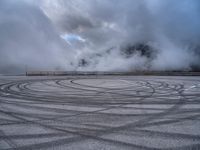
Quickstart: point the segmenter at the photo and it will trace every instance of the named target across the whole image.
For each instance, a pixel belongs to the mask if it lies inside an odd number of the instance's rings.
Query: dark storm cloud
[[[115,66],[119,66],[128,70],[133,69],[137,69],[143,66],[147,63],[151,63],[151,65],[147,67],[147,69],[162,70],[175,70],[190,69],[194,66],[200,66],[199,48],[200,38],[200,32],[199,28],[200,24],[200,2],[197,0],[166,0],[168,1],[160,0],[123,0],[125,1],[117,0],[86,0],[83,4],[81,0],[67,1],[64,2],[62,0],[54,2],[62,11],[53,17],[50,15],[51,20],[56,22],[56,17],[61,18],[67,18],[67,21],[57,25],[62,28],[64,24],[74,24],[75,29],[73,32],[86,39],[89,44],[88,49],[98,52],[103,49],[108,49],[112,47],[117,47],[113,55],[103,57],[96,60],[98,62],[97,69],[106,69],[98,66],[100,63],[104,66],[109,66],[108,69],[121,69]],[[150,46],[156,52],[156,56],[150,61],[143,57],[138,56],[137,52],[131,59],[123,59],[120,52],[120,47],[126,47],[128,44],[133,46],[139,43]],[[77,18],[87,18],[87,22],[90,22],[91,25],[86,28],[77,28],[86,22],[80,19],[78,21]],[[72,29],[67,29],[66,32],[72,32]],[[64,8],[70,7],[70,12]],[[114,65],[114,63],[121,63],[118,65]],[[112,59],[114,55],[116,59]],[[67,17],[69,13],[71,16]],[[51,14],[50,10],[48,14]],[[108,65],[112,62],[112,65]]]
[[[14,2],[10,0],[2,0],[0,7],[0,40],[1,48],[0,52],[1,56],[1,71],[10,66],[17,69],[22,67],[29,61],[28,65],[34,68],[60,68],[68,70],[139,70],[151,69],[149,70],[188,70],[192,68],[200,68],[200,52],[199,48],[200,38],[200,1],[198,0],[118,0],[30,0],[18,0]],[[80,61],[84,59],[87,65],[81,66]]]
[[[63,18],[62,16],[58,23],[60,27],[61,27],[63,31],[69,31],[71,32],[83,29],[92,28],[93,26],[93,25],[88,18],[84,17],[85,16],[76,15],[72,15],[68,14],[66,17],[64,14]]]

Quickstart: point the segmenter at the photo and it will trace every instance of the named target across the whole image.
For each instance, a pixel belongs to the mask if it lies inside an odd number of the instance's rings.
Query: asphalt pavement
[[[112,76],[95,75],[91,76],[55,76],[49,77],[45,76],[41,77],[11,76],[0,76],[0,150],[41,150],[45,149],[58,150],[135,150],[157,150],[161,149],[168,150],[200,150],[200,76],[193,77],[187,76]]]

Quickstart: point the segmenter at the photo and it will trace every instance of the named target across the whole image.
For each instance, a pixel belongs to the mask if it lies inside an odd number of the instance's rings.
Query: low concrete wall
[[[147,75],[170,76],[200,76],[200,72],[195,72],[177,71],[143,71],[125,72],[92,72],[74,71],[29,71],[25,73],[27,74],[25,75],[30,76],[59,76],[76,75]]]
[[[65,75],[119,75],[124,73],[118,72],[89,72],[73,71],[29,71],[25,73],[27,74],[25,75],[30,76],[57,76],[62,75],[60,76]]]

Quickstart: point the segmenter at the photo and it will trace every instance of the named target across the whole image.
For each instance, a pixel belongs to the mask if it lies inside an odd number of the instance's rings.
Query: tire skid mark
[[[16,147],[14,149],[29,149],[48,148],[52,146],[70,144],[78,142],[90,140],[90,139],[120,146],[141,149],[159,149],[155,147],[133,144],[129,142],[107,138],[104,137],[113,133],[118,134],[123,134],[124,131],[129,131],[136,137],[135,132],[142,136],[149,136],[154,135],[161,138],[167,139],[171,138],[176,139],[178,138],[191,141],[199,141],[199,135],[168,133],[156,131],[146,130],[142,128],[161,125],[166,125],[189,120],[196,120],[199,118],[198,109],[191,108],[189,109],[184,109],[183,106],[187,104],[192,104],[199,103],[198,98],[199,94],[197,93],[192,94],[187,92],[194,89],[194,88],[185,88],[183,83],[168,83],[165,81],[156,81],[146,80],[139,82],[131,81],[134,83],[129,86],[124,88],[113,87],[113,88],[99,87],[81,84],[79,84],[79,79],[84,80],[84,78],[76,79],[58,79],[38,80],[26,80],[9,82],[0,85],[0,97],[5,98],[6,99],[0,99],[0,104],[4,106],[8,105],[24,108],[28,108],[32,110],[40,110],[42,114],[31,113],[24,114],[10,109],[5,110],[1,108],[0,112],[18,120],[19,121],[10,122],[6,125],[28,124],[37,126],[46,129],[50,129],[56,133],[17,135],[0,135],[5,140],[9,139],[42,138],[48,137],[50,138],[59,135],[63,137],[62,139],[39,143]],[[140,116],[140,119],[128,122],[121,125],[113,126],[99,125],[99,129],[93,124],[80,124],[80,123],[73,127],[73,122],[68,120],[87,117],[85,116],[93,117],[97,116],[112,117],[118,117],[122,116],[130,118]],[[87,107],[98,107],[99,109],[91,111],[72,110],[68,109],[68,106]],[[170,149],[176,149],[199,148],[199,145],[192,144],[194,145],[183,146],[179,146]],[[63,105],[63,108],[45,107],[45,104],[58,105]],[[158,105],[165,104],[170,104],[165,108],[155,108],[150,105]],[[115,114],[110,110],[123,110],[129,113],[124,115],[120,112]],[[31,86],[35,83],[42,83],[45,87],[41,91],[41,88],[37,89],[38,85]],[[144,113],[138,114],[129,112],[130,109],[140,110]],[[49,92],[47,87],[52,87],[56,88],[56,92]],[[43,114],[45,112],[57,113],[57,116]],[[64,137],[70,134],[75,135],[72,138]],[[61,95],[54,95],[60,90],[62,90]],[[154,114],[150,112],[154,110],[160,110]],[[170,96],[174,97],[174,99],[167,101]],[[190,103],[190,100],[196,98],[198,99]],[[145,109],[144,105],[149,105],[149,107]],[[33,105],[34,104],[42,104],[41,106]],[[134,108],[134,104],[138,104],[138,106]],[[185,117],[177,116],[185,114]],[[162,118],[170,118],[166,120],[162,120]],[[63,92],[70,90],[67,94]],[[12,99],[16,99],[19,101],[12,101]],[[26,104],[22,101],[21,100],[26,100]],[[10,94],[6,96],[4,93]],[[195,89],[200,87],[195,86]],[[26,119],[28,117],[31,119]]]

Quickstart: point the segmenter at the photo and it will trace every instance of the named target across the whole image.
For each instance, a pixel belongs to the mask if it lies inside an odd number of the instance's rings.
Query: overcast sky
[[[121,71],[144,70],[189,70],[195,67],[200,67],[200,1],[198,0],[0,0],[0,73],[17,73],[25,71],[25,67],[31,70],[61,70],[102,71]],[[132,50],[130,56],[126,56],[122,53],[129,47],[133,49],[138,49],[137,44],[147,45],[150,56],[142,55],[141,51]]]

